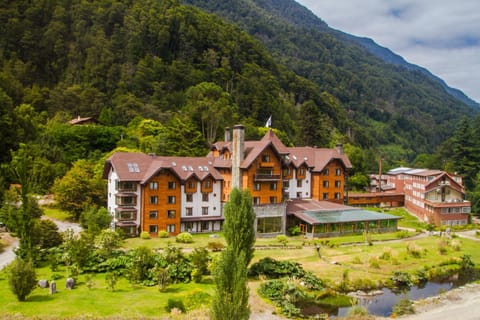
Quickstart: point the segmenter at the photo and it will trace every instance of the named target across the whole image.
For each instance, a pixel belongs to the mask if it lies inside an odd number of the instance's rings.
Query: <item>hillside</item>
[[[348,131],[352,139],[365,147],[383,145],[386,149],[400,146],[412,155],[422,152],[430,152],[450,135],[458,120],[463,116],[470,116],[478,113],[478,108],[473,108],[445,91],[444,83],[426,75],[423,68],[407,68],[396,61],[386,62],[387,58],[381,59],[371,53],[375,45],[367,49],[351,36],[330,28],[307,9],[292,0],[242,0],[238,1],[186,0],[184,2],[200,7],[238,25],[261,41],[269,50],[275,58],[288,66],[290,70],[313,81],[323,90],[332,94],[339,99],[349,118],[355,124]]]

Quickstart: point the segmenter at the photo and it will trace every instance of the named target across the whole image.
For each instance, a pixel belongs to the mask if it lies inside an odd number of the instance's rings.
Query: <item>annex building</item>
[[[228,201],[231,190],[235,187],[250,190],[256,216],[255,229],[258,236],[284,234],[288,226],[293,223],[305,226],[304,232],[312,231],[311,227],[317,225],[311,233],[318,236],[322,230],[327,234],[340,230],[361,232],[366,224],[396,228],[396,221],[392,216],[374,216],[362,213],[362,217],[354,227],[352,217],[355,213],[349,214],[345,226],[341,217],[335,221],[318,223],[302,220],[301,203],[315,203],[316,210],[322,207],[328,208],[331,204],[344,205],[348,194],[346,190],[348,171],[351,167],[351,163],[340,145],[332,149],[308,147],[286,147],[270,129],[260,141],[244,141],[244,126],[238,125],[231,131],[227,128],[224,140],[213,144],[208,155],[204,157],[172,157],[120,152],[113,154],[105,163],[103,177],[108,180],[108,210],[112,216],[112,227],[122,229],[127,235],[136,236],[144,230],[154,236],[162,229],[173,235],[186,231],[194,233],[220,231],[223,220],[223,205]],[[395,221],[381,224],[380,220],[390,220]],[[295,208],[295,213],[289,214],[289,208]]]

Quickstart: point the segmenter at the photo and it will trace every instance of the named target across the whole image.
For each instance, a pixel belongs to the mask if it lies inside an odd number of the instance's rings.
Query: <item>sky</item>
[[[333,28],[353,35],[371,38],[379,45],[386,47],[402,57],[407,61],[425,68],[442,79],[451,87],[459,89],[476,102],[480,102],[480,1],[476,0],[295,0],[306,7]]]

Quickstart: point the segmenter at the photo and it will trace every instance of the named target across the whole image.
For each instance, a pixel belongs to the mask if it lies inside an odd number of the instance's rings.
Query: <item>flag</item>
[[[271,114],[267,121],[265,127],[269,128],[270,126],[271,128],[272,121],[272,117]]]

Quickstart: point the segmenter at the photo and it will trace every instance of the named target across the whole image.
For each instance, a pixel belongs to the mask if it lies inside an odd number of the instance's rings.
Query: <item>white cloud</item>
[[[447,82],[450,86],[460,89],[473,99],[480,102],[480,2],[473,0],[452,1],[448,0],[364,0],[360,1],[348,0],[296,0],[308,8],[333,28],[355,35],[368,37],[405,58],[408,61],[426,68]]]

